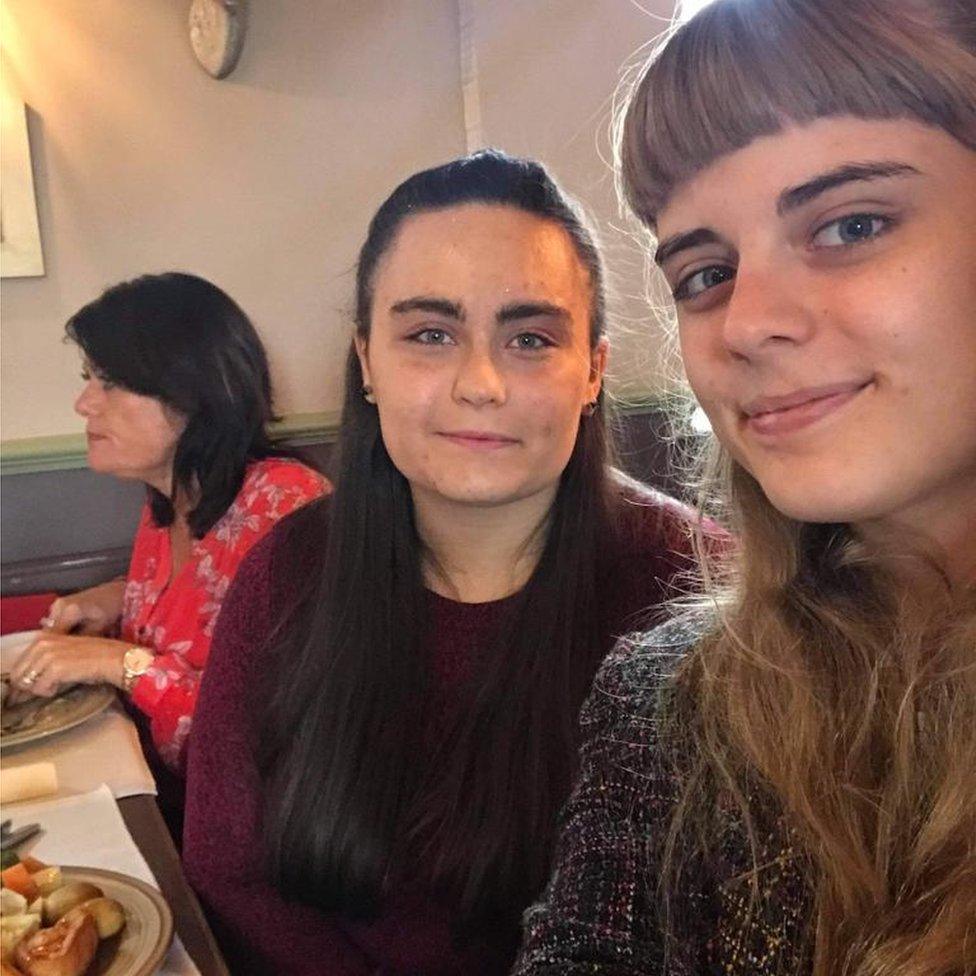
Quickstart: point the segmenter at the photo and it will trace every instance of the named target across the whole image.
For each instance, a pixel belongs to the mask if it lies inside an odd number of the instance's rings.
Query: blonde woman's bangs
[[[966,4],[944,3],[942,15],[933,15],[933,5],[885,0],[839,0],[829,3],[806,0],[717,0],[669,36],[643,73],[626,108],[619,144],[623,193],[637,216],[653,229],[657,216],[674,189],[719,157],[746,146],[756,138],[823,117],[845,115],[874,119],[911,118],[939,127],[976,150],[976,18]]]

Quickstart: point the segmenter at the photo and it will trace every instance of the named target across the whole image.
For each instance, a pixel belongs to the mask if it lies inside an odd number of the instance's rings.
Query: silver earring
[[[371,385],[363,385],[361,392],[362,396],[365,402],[371,404],[376,404],[376,399]]]

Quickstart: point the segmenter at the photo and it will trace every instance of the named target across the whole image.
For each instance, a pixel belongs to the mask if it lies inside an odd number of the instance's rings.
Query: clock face
[[[189,14],[189,29],[191,46],[199,63],[214,78],[225,78],[233,69],[240,55],[245,34],[242,4],[231,0],[193,0]]]

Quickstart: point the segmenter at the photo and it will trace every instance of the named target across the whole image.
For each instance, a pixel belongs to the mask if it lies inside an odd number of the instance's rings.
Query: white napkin
[[[43,827],[43,834],[35,841],[19,848],[52,865],[64,864],[105,869],[131,875],[158,888],[158,884],[125,825],[109,787],[103,783],[100,787],[82,795],[19,804],[6,814],[16,813],[16,824],[36,821]],[[176,935],[159,972],[165,976],[200,976],[199,971]]]

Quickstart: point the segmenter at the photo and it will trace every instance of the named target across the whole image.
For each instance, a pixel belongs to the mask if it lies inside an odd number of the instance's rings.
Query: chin
[[[780,513],[795,521],[813,523],[854,523],[878,517],[878,505],[870,500],[853,496],[845,497],[844,492],[834,490],[794,492],[787,490],[780,492],[768,491],[764,489],[767,499]]]
[[[499,506],[519,501],[537,494],[541,489],[539,485],[503,483],[496,481],[469,480],[451,484],[440,483],[434,492],[452,503],[488,507]]]
[[[104,458],[99,456],[98,452],[88,451],[87,462],[89,469],[97,473],[104,474],[114,474],[114,467]]]
[[[496,489],[477,487],[443,491],[439,493],[448,500],[458,504],[465,504],[484,507],[493,507],[516,501],[525,496],[520,494]]]

